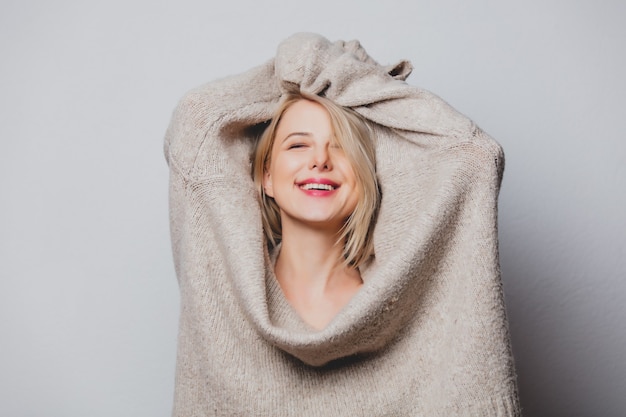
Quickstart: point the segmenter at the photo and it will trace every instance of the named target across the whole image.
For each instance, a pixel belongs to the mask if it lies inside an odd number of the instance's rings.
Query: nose
[[[332,170],[331,160],[328,148],[327,146],[318,146],[313,149],[311,157],[310,166],[311,169],[316,169],[322,171]]]

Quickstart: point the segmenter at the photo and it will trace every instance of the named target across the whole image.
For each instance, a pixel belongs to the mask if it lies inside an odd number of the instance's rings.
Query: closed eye
[[[302,148],[306,146],[304,143],[295,143],[288,146],[288,149],[295,149]]]
[[[340,143],[335,139],[337,138],[333,138],[330,140],[329,147],[332,149],[336,149],[343,150],[343,148]]]

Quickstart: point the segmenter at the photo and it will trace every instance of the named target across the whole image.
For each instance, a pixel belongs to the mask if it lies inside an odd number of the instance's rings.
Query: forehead
[[[333,130],[329,113],[322,105],[312,101],[303,99],[296,102],[285,110],[277,127],[276,138],[280,139],[294,132],[298,132],[309,133],[315,136],[326,137],[331,136]]]

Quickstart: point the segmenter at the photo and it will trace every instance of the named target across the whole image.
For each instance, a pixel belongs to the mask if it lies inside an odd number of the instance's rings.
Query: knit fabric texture
[[[497,199],[503,171],[503,154],[500,146],[469,120],[433,94],[404,82],[413,67],[406,60],[386,67],[374,62],[356,40],[331,42],[316,34],[303,33],[294,35],[279,45],[275,58],[245,73],[208,83],[186,94],[177,106],[166,135],[165,151],[170,170],[170,211],[172,244],[181,299],[174,416],[516,416],[520,413],[498,262]],[[360,271],[365,284],[327,327],[318,332],[303,322],[284,297],[273,272],[273,263],[262,230],[260,208],[251,177],[251,153],[259,134],[276,109],[282,93],[295,89],[326,97],[361,114],[373,127],[382,202],[374,233],[375,258]]]

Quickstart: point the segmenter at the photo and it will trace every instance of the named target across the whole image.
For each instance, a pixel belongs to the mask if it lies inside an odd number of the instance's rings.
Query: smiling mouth
[[[328,184],[308,183],[300,185],[300,188],[304,190],[320,190],[331,191],[337,188],[338,187]]]

